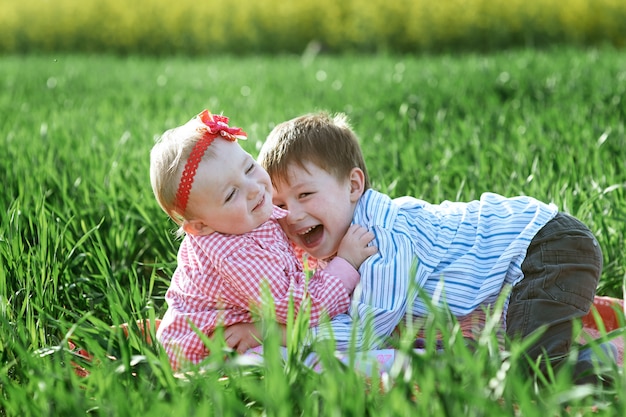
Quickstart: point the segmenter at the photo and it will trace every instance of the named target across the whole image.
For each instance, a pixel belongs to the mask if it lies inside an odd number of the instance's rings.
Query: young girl
[[[295,255],[292,245],[278,223],[288,212],[272,205],[272,185],[268,174],[252,157],[239,146],[236,139],[246,139],[246,134],[239,128],[229,127],[227,118],[205,110],[185,124],[165,132],[151,151],[151,183],[155,196],[163,210],[181,227],[184,237],[178,252],[178,264],[165,297],[169,307],[156,334],[169,356],[173,368],[178,369],[188,363],[199,363],[209,352],[190,324],[210,337],[217,326],[254,322],[253,312],[262,304],[261,285],[266,281],[273,296],[278,323],[286,323],[289,301],[292,297],[296,311],[306,296],[311,300],[310,324],[314,327],[325,313],[330,317],[347,312],[351,294],[359,280],[358,268],[365,259],[376,252],[376,248],[367,244],[375,237],[363,227],[351,226],[342,241],[336,258],[322,270],[317,270],[307,283],[301,263]]]

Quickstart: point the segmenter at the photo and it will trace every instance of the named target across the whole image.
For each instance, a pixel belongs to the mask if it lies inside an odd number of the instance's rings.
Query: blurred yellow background
[[[189,54],[215,52],[241,53],[300,52],[312,45],[333,52],[436,52],[448,50],[488,50],[516,46],[542,46],[557,43],[580,44],[584,45],[606,43],[621,46],[626,45],[626,0],[342,0],[233,0],[229,1],[165,0],[2,0],[0,7],[0,53],[43,51],[74,51],[163,54],[178,53]]]

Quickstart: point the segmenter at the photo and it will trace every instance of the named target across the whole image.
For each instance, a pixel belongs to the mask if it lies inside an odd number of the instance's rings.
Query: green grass
[[[269,356],[266,367],[241,367],[215,354],[208,373],[183,379],[174,378],[161,349],[133,336],[129,341],[111,325],[163,315],[163,294],[175,265],[177,244],[173,225],[161,212],[150,190],[147,158],[155,136],[206,108],[226,115],[250,134],[244,145],[253,155],[276,122],[318,109],[347,112],[361,139],[374,187],[393,196],[411,194],[432,202],[473,199],[486,190],[508,195],[526,194],[552,202],[588,223],[604,250],[605,268],[598,293],[622,298],[626,267],[624,253],[626,230],[626,71],[626,54],[613,49],[579,50],[566,48],[547,51],[520,50],[487,55],[433,56],[310,56],[158,58],[73,55],[3,56],[0,61],[0,126],[2,183],[0,225],[0,415],[224,415],[408,415],[482,415],[561,415],[567,403],[573,416],[595,403],[603,415],[624,415],[626,404],[623,371],[618,378],[618,394],[595,394],[572,386],[565,371],[538,393],[519,373],[518,359],[523,346],[515,347],[506,361],[491,353],[494,344],[488,335],[474,355],[460,343],[453,329],[444,328],[447,351],[414,356],[410,369],[390,376],[393,383],[383,393],[378,384],[334,362],[330,353],[323,356],[327,372],[312,374],[297,359],[297,351],[285,367],[277,356]],[[63,348],[70,337],[95,356],[87,363]],[[78,378],[69,363],[77,360],[92,372],[88,378]]]

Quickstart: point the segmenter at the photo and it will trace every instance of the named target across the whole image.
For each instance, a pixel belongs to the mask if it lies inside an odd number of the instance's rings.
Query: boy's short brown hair
[[[365,189],[370,189],[370,182],[358,138],[349,124],[346,115],[341,113],[332,116],[325,112],[318,112],[297,117],[279,124],[271,131],[260,152],[258,159],[259,163],[267,170],[274,185],[277,181],[288,183],[288,168],[293,162],[303,168],[306,161],[314,164],[340,179],[346,179],[353,168],[358,167],[363,171]]]

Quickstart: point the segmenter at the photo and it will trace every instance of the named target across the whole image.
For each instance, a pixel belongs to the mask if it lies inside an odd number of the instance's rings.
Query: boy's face
[[[272,185],[268,174],[255,160],[236,143],[217,138],[210,146],[214,156],[201,162],[196,173],[190,194],[187,209],[189,219],[183,225],[184,230],[194,235],[204,235],[216,232],[227,234],[244,234],[256,228],[269,219],[273,211],[272,200]]]
[[[273,200],[274,204],[289,211],[288,215],[279,221],[289,238],[298,246],[317,259],[326,259],[336,254],[340,243],[351,223],[356,204],[363,192],[363,183],[360,169],[354,168],[350,176],[341,180],[313,163],[305,162],[303,167],[293,163],[288,170],[288,181],[275,183]]]

